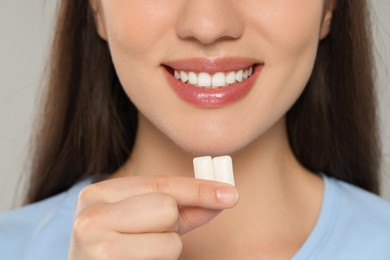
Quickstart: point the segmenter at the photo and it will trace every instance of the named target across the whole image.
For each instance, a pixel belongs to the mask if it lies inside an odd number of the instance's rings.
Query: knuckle
[[[92,207],[84,209],[78,213],[74,221],[73,226],[73,232],[76,237],[80,239],[81,239],[85,236],[89,236],[94,233],[94,232],[99,224],[99,212],[96,208]]]
[[[94,198],[96,198],[97,194],[97,186],[95,185],[88,185],[81,190],[79,194],[79,202],[84,204],[90,201]]]
[[[179,212],[178,207],[176,200],[172,197],[168,195],[162,195],[164,196],[160,196],[160,200],[159,205],[160,205],[160,209],[162,212],[163,218],[165,221],[165,226],[168,228],[176,226],[176,223],[178,223],[179,216]]]
[[[170,235],[168,243],[172,246],[168,247],[171,249],[167,252],[167,259],[177,259],[179,258],[182,251],[183,246],[182,241],[180,237],[177,233],[173,232],[168,235]]]
[[[168,177],[164,176],[157,176],[152,183],[152,189],[156,192],[163,192],[161,193],[168,191],[170,186],[170,181]]]
[[[101,242],[94,245],[92,250],[92,254],[91,258],[94,259],[108,259],[112,259],[114,250],[113,251],[113,247],[114,243],[112,243],[106,240],[107,241],[101,241]]]
[[[147,246],[142,248],[146,250],[141,250],[137,252],[138,254],[138,259],[144,259],[167,260],[176,260],[180,257],[183,247],[181,239],[179,235],[173,231],[169,233],[162,233],[153,235],[153,237],[149,238],[148,242],[149,242]],[[153,248],[157,250],[150,250],[148,249]]]
[[[209,195],[210,193],[210,192],[209,188],[203,185],[199,185],[194,195],[196,196],[196,200],[198,201],[202,201],[208,198],[204,198]]]

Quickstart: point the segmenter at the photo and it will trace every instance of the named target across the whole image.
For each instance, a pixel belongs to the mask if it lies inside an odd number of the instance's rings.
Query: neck
[[[240,194],[240,200],[236,207],[223,213],[207,225],[184,236],[185,249],[183,253],[186,260],[194,256],[191,245],[203,245],[204,249],[195,251],[209,254],[204,256],[209,257],[211,253],[222,255],[223,243],[230,243],[222,240],[234,238],[236,242],[231,250],[237,249],[242,254],[241,246],[253,246],[253,250],[260,250],[259,241],[264,242],[263,253],[270,249],[274,255],[276,249],[290,257],[301,245],[307,237],[314,226],[319,212],[322,199],[322,183],[320,179],[302,167],[295,158],[289,144],[284,119],[282,119],[249,145],[232,154],[236,186]],[[182,150],[144,118],[140,116],[139,126],[137,139],[131,156],[122,169],[115,174],[116,176],[133,175],[177,175],[193,177],[193,171],[192,160],[195,155]],[[206,236],[208,243],[203,242]],[[226,235],[221,238],[221,232]],[[247,241],[254,241],[252,245]],[[289,250],[283,250],[286,246]],[[198,258],[203,256],[197,254]]]
[[[130,158],[116,175],[177,175],[193,177],[193,172],[192,159],[197,156],[201,156],[184,151],[163,134],[144,117],[140,114],[138,133],[134,147]],[[265,133],[261,135],[258,139],[231,155],[233,159],[234,168],[236,173],[235,177],[237,182],[248,180],[253,181],[253,178],[264,181],[264,178],[286,178],[286,168],[290,171],[293,163],[295,168],[299,166],[289,146],[284,120],[282,119]],[[283,172],[282,176],[278,174]],[[159,172],[155,172],[157,168]]]

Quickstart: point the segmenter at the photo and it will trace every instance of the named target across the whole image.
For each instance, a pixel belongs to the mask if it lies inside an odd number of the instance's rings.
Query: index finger
[[[193,206],[214,209],[225,209],[234,206],[238,199],[238,190],[233,186],[228,184],[212,181],[195,179],[187,177],[175,176],[131,176],[125,177],[114,178],[90,185],[85,188],[80,192],[79,205],[82,208],[90,204],[97,203],[114,203],[125,199],[129,197],[139,195],[151,193],[166,193],[173,197],[180,206]]]

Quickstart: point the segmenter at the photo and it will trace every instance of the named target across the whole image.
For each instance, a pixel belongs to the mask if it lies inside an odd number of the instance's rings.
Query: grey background
[[[42,82],[42,77],[52,34],[53,24],[57,0],[0,0],[0,211],[7,210],[21,205],[21,198],[25,188],[24,183],[29,171],[29,140],[35,117],[37,113]],[[383,196],[390,200],[390,92],[389,88],[390,76],[389,72],[390,64],[390,0],[371,0],[373,16],[373,30],[375,42],[375,51],[378,70],[378,83],[380,102],[381,123],[383,146],[383,163],[381,172],[383,176]]]

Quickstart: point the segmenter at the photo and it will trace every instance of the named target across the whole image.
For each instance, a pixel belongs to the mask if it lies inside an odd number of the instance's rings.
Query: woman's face
[[[319,41],[326,35],[332,11],[325,10],[324,0],[126,0],[90,0],[96,15],[97,25],[100,36],[108,42],[113,62],[120,80],[127,94],[139,110],[141,117],[147,119],[158,129],[183,149],[198,154],[220,154],[231,153],[240,149],[256,139],[282,118],[302,92],[311,74]],[[249,73],[248,78],[241,75]]]

